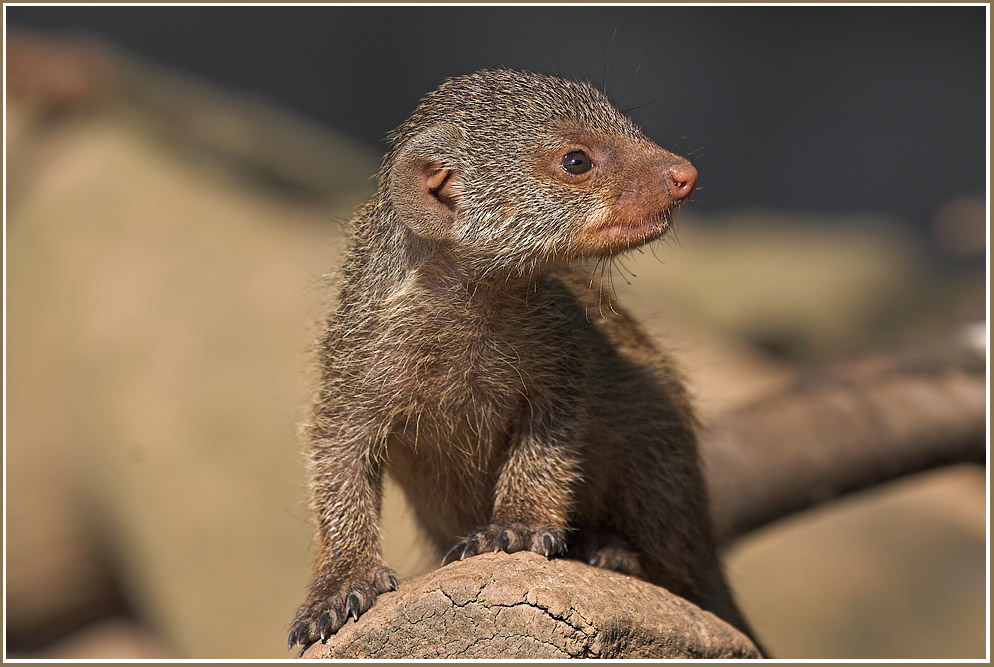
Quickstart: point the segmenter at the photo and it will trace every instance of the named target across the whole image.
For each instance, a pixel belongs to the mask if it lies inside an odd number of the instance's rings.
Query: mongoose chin
[[[509,70],[488,70],[444,80],[391,136],[392,147],[382,163],[377,191],[350,222],[351,244],[342,268],[339,303],[316,344],[322,379],[307,429],[312,495],[320,545],[308,596],[290,626],[289,645],[307,645],[330,636],[398,584],[381,555],[378,525],[383,473],[388,470],[404,491],[428,539],[445,562],[489,552],[529,550],[548,556],[568,557],[641,577],[700,605],[747,632],[719,565],[696,444],[697,423],[686,389],[673,363],[608,293],[593,287],[583,259],[608,257],[658,238],[669,227],[674,209],[692,193],[698,173],[687,161],[655,145],[594,86],[545,75]]]

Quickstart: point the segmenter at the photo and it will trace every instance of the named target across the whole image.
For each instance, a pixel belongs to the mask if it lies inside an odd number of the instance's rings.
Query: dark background
[[[382,149],[382,138],[410,112],[419,97],[446,76],[499,65],[554,72],[603,84],[656,142],[691,157],[703,176],[693,206],[703,214],[747,206],[843,214],[885,214],[908,224],[923,236],[941,203],[960,195],[984,195],[985,183],[985,7],[770,8],[689,7],[573,7],[534,8],[350,7],[9,7],[6,14],[11,25],[96,34],[135,53],[232,87],[265,96]]]

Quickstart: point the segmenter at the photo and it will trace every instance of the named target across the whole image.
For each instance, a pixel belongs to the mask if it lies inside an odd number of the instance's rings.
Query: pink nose
[[[670,180],[669,185],[670,192],[675,199],[683,199],[690,195],[696,185],[697,173],[696,169],[688,162],[680,162],[670,167],[667,171]]]

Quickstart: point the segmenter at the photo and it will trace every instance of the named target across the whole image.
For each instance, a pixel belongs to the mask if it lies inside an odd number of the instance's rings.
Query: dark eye
[[[585,173],[591,169],[592,163],[587,154],[582,151],[573,151],[565,155],[561,163],[562,168],[571,174],[578,175]]]

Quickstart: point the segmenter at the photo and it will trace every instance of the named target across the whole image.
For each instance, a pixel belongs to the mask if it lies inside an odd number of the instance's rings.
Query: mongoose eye
[[[591,169],[592,163],[587,154],[582,151],[573,151],[565,155],[561,163],[562,168],[568,172],[575,175],[583,174]]]

